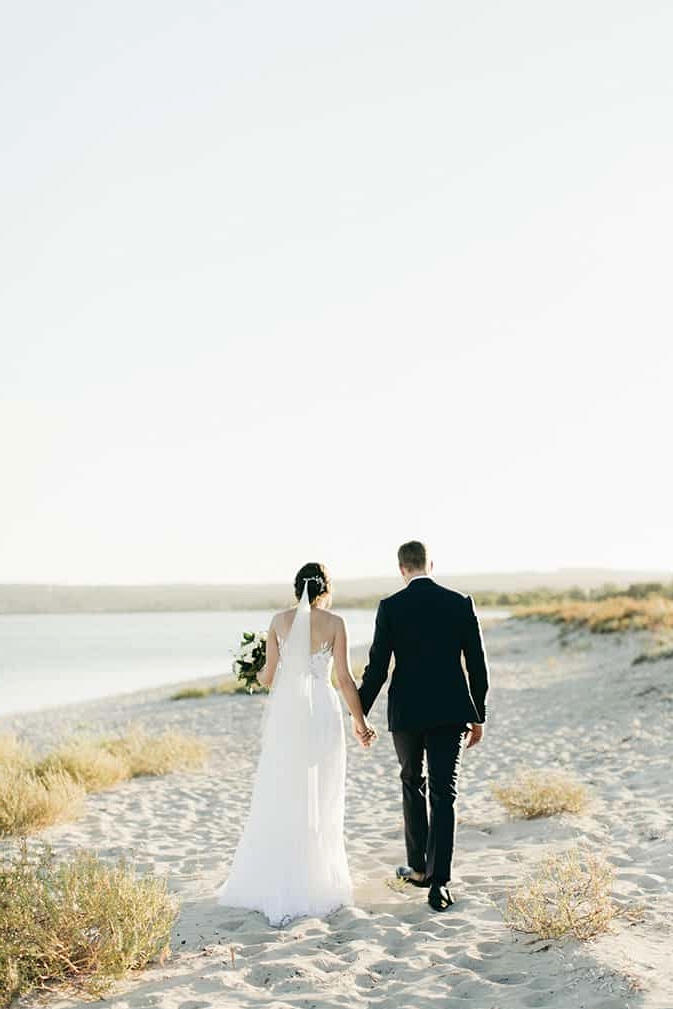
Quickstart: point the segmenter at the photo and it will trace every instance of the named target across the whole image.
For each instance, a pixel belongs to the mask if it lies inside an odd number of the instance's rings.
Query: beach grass
[[[99,791],[112,787],[130,776],[127,763],[119,756],[106,750],[101,741],[83,736],[71,738],[41,760],[36,763],[35,770],[37,774],[43,776],[52,771],[63,771],[75,781],[81,784],[87,792]]]
[[[643,912],[637,907],[627,911],[612,899],[614,870],[605,857],[578,845],[561,852],[546,856],[531,876],[521,882],[509,896],[505,912],[505,921],[514,930],[535,934],[541,939],[558,939],[568,935],[581,940],[587,940],[609,930],[615,918],[626,913],[635,919]]]
[[[177,700],[200,699],[211,696],[255,695],[268,693],[267,688],[260,685],[256,686],[251,689],[238,679],[228,678],[214,686],[204,687],[187,686],[180,689],[170,696],[170,700]]]
[[[108,737],[74,735],[66,739],[54,750],[37,761],[29,748],[13,734],[0,734],[0,837],[34,832],[56,823],[77,819],[84,809],[84,797],[87,792],[98,792],[140,775],[160,775],[179,770],[194,770],[203,764],[208,754],[208,745],[198,737],[169,729],[160,735],[151,735],[138,726],[131,725],[123,735]]]
[[[21,767],[14,768],[9,764],[0,764],[0,837],[38,831],[53,824],[76,820],[84,811],[85,788],[64,771],[49,771],[42,775],[36,774],[34,770]]]
[[[32,768],[34,763],[33,756],[29,746],[18,738],[14,733],[7,732],[0,734],[0,768],[5,767],[10,767],[16,770],[28,770]]]
[[[57,862],[49,845],[36,852],[30,852],[24,837],[0,860],[0,1005],[7,1007],[14,998],[34,990],[70,989],[100,999],[116,980],[158,958],[162,963],[169,953],[169,936],[178,910],[163,877],[139,877],[123,857],[115,864],[107,864],[87,850],[78,850],[65,861]]]
[[[101,744],[107,753],[123,761],[128,769],[128,778],[143,775],[160,775],[179,770],[193,770],[203,765],[208,753],[208,745],[202,740],[195,736],[172,730],[167,730],[159,736],[150,735],[140,728],[134,727],[121,737],[102,740]]]
[[[569,627],[585,628],[595,633],[610,633],[632,630],[645,630],[656,632],[673,628],[673,599],[660,595],[653,594],[642,598],[622,595],[603,599],[583,600],[564,599],[559,601],[519,607],[513,614],[515,618],[530,618],[550,621]]]
[[[649,663],[673,659],[673,639],[669,636],[659,640],[649,649],[639,654],[633,659],[632,664],[636,665],[644,663]]]
[[[506,810],[513,817],[528,819],[555,815],[563,813],[581,813],[588,804],[588,789],[571,775],[563,771],[552,769],[531,769],[521,768],[510,781],[493,783],[491,789],[493,796]]]
[[[174,700],[197,699],[206,697],[214,693],[214,688],[185,687],[171,695],[170,699]]]

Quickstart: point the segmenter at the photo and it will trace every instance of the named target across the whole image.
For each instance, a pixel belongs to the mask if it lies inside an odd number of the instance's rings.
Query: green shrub
[[[79,850],[65,862],[57,863],[48,844],[37,854],[31,855],[24,837],[15,851],[5,855],[0,863],[0,1005],[7,1006],[13,998],[35,989],[50,989],[59,985],[99,997],[107,991],[115,979],[134,969],[142,968],[155,957],[164,958],[169,954],[168,942],[177,909],[162,877],[139,878],[123,857],[114,865],[107,865],[91,852]]]

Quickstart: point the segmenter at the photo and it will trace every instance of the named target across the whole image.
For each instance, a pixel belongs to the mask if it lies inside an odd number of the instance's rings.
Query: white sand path
[[[673,910],[672,661],[631,666],[632,657],[645,646],[643,635],[571,635],[562,647],[556,627],[512,621],[485,629],[493,680],[485,742],[465,753],[460,784],[458,837],[453,890],[457,903],[444,915],[429,911],[423,890],[396,892],[385,884],[404,857],[398,770],[390,736],[385,730],[385,697],[379,698],[372,715],[382,734],[374,749],[365,753],[349,738],[347,805],[347,846],[358,906],[342,909],[326,920],[303,919],[282,930],[271,928],[260,914],[218,907],[213,893],[226,874],[246,811],[257,754],[263,697],[217,696],[173,703],[168,688],[0,719],[0,731],[14,729],[42,750],[75,728],[113,730],[134,719],[156,733],[170,726],[210,738],[213,755],[203,772],[141,779],[87,798],[87,814],[78,822],[51,828],[41,834],[59,854],[84,845],[106,857],[131,852],[139,869],[168,872],[170,888],[183,902],[171,942],[172,959],[118,983],[104,1003],[117,1009],[205,1009],[263,1007],[414,1009],[673,1009],[672,934]],[[616,897],[648,905],[642,924],[618,923],[615,932],[585,944],[572,940],[545,942],[508,930],[501,915],[507,893],[545,851],[568,845],[585,837],[606,852],[617,870]],[[505,779],[522,765],[566,768],[592,787],[592,805],[586,815],[511,822],[490,796],[489,782]],[[89,1003],[53,994],[48,1000],[53,1009],[75,1009]],[[31,995],[15,1005],[33,1007],[39,1000]]]

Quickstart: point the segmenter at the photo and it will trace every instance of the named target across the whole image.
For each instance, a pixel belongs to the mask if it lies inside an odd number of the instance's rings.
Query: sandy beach
[[[583,631],[568,635],[562,645],[557,626],[514,620],[487,626],[485,634],[493,678],[484,743],[465,753],[462,770],[453,905],[445,915],[430,912],[422,890],[397,890],[388,885],[404,856],[399,770],[385,722],[385,697],[380,697],[372,714],[381,739],[366,753],[349,737],[346,824],[347,851],[356,890],[356,906],[341,909],[327,920],[302,919],[281,930],[270,927],[260,914],[218,907],[213,894],[225,877],[245,817],[258,750],[258,734],[265,698],[223,695],[176,702],[169,699],[174,687],[155,688],[115,698],[3,717],[0,731],[15,731],[39,752],[53,746],[61,736],[80,729],[110,731],[136,721],[154,733],[173,727],[209,739],[212,757],[202,771],[134,780],[112,790],[87,796],[84,818],[40,833],[60,855],[82,845],[108,857],[130,853],[139,869],[168,874],[170,888],[182,901],[168,960],[116,984],[104,1002],[116,1009],[204,1009],[264,1007],[415,1009],[571,1009],[671,1009],[673,1003],[672,935],[673,909],[673,787],[670,780],[673,751],[673,660],[631,665],[647,639],[640,633],[593,635]],[[548,850],[559,850],[581,838],[605,853],[616,869],[615,899],[646,905],[642,922],[617,921],[614,931],[588,943],[542,940],[509,930],[502,918],[507,894]],[[490,783],[507,779],[521,766],[565,768],[591,788],[591,802],[586,814],[525,821],[512,821],[491,796]],[[47,1002],[54,1009],[72,1009],[88,1003],[54,993]],[[23,1008],[39,1004],[36,995],[15,1002]]]

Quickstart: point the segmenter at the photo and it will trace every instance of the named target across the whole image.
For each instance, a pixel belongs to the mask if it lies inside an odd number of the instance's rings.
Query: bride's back
[[[328,648],[332,651],[339,620],[331,611],[317,607],[313,607],[310,614],[311,628],[311,652],[317,652]],[[293,608],[276,614],[274,620],[274,626],[280,645],[286,639],[293,623],[297,609]]]

